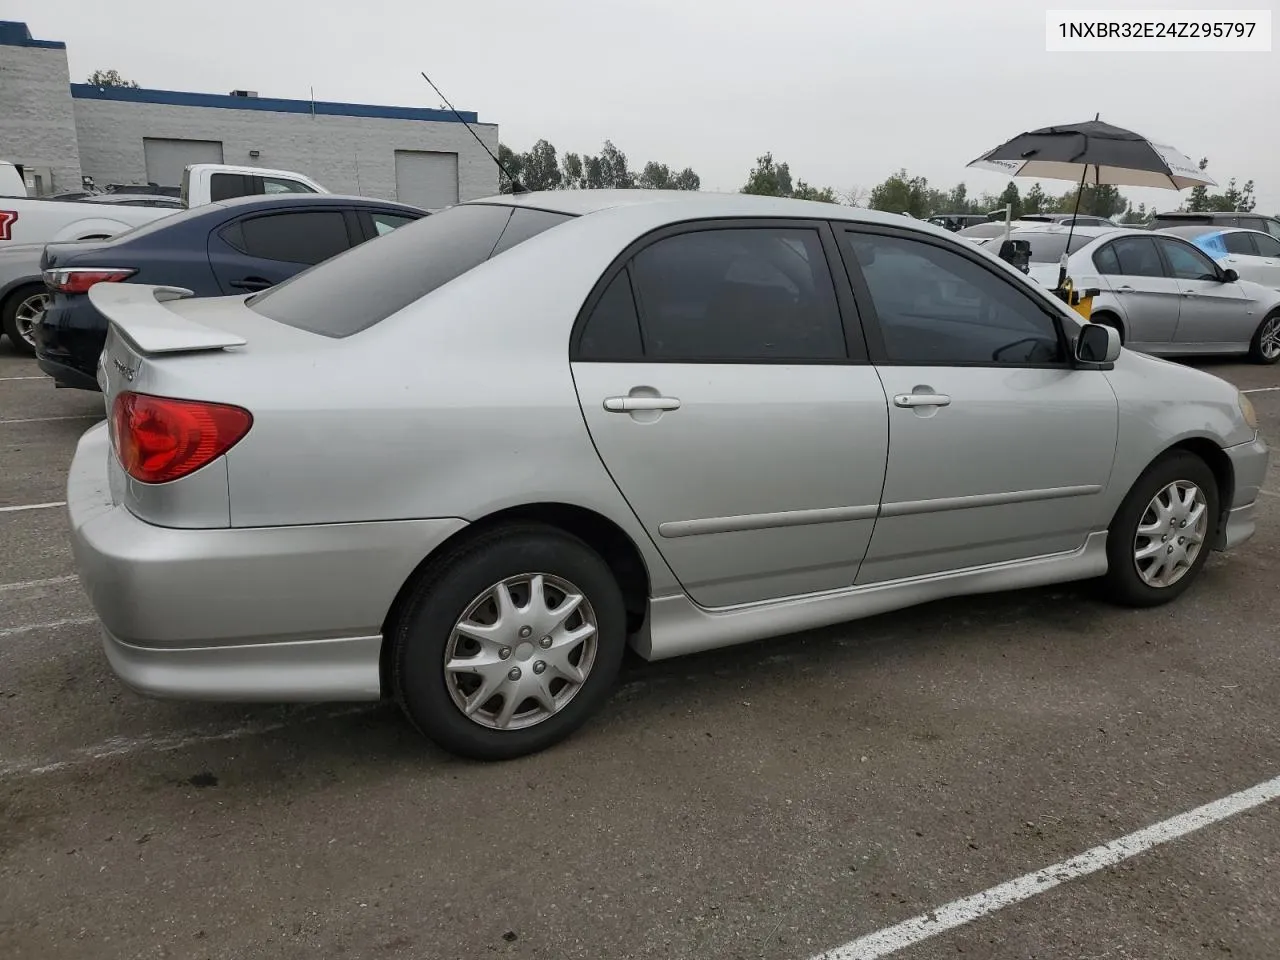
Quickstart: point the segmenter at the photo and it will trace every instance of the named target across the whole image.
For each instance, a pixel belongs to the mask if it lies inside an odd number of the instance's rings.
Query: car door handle
[[[1182,291],[1180,296],[1187,297],[1195,297],[1198,295],[1195,291],[1191,291]]]
[[[625,396],[621,397],[609,397],[604,400],[604,409],[609,412],[622,413],[627,413],[639,411],[667,411],[680,409],[681,403],[679,399],[667,397],[635,396]]]
[[[893,401],[896,406],[906,408],[926,406],[948,406],[951,402],[951,398],[947,395],[927,393],[914,393],[910,394],[899,394],[894,396]]]
[[[251,276],[236,280],[230,281],[229,286],[233,288],[254,291],[266,289],[273,285],[272,282],[262,277]]]
[[[1129,285],[1121,285],[1115,289],[1119,292],[1135,292],[1135,288]]]

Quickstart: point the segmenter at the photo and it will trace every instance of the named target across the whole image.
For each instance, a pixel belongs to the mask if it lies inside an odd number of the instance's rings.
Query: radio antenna
[[[476,132],[424,71],[420,71],[423,78],[432,88],[458,120],[464,125],[501,171],[508,179],[511,184],[513,194],[527,193],[528,191],[489,148]]]

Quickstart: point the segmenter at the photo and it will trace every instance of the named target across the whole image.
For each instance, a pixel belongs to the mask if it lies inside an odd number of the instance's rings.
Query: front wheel
[[[1202,459],[1188,452],[1179,451],[1161,458],[1142,475],[1122,503],[1108,531],[1108,570],[1104,583],[1112,599],[1124,605],[1142,607],[1159,605],[1173,600],[1190,586],[1207,560],[1219,513],[1219,490],[1213,473]]]
[[[494,530],[447,553],[425,571],[388,641],[393,644],[393,689],[407,716],[425,736],[456,755],[485,760],[507,759],[539,751],[567,737],[595,711],[609,695],[625,652],[626,618],[621,591],[606,561],[582,541],[553,528],[522,524]]]
[[[1264,364],[1274,364],[1280,360],[1280,309],[1268,315],[1259,326],[1252,339],[1250,347],[1250,358],[1256,362]]]
[[[0,318],[0,324],[17,352],[32,357],[35,353],[34,327],[39,322],[52,299],[46,288],[40,285],[31,285],[19,289],[6,300]]]

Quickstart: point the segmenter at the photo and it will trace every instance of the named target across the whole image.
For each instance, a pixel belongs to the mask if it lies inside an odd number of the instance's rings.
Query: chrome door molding
[[[665,538],[675,538],[701,535],[785,527],[874,519],[878,513],[878,505],[871,505],[809,509],[735,516],[717,517],[665,522],[659,525],[659,534]]]
[[[1070,486],[930,499],[924,500],[890,502],[882,505],[879,515],[885,517],[896,517],[993,506],[1095,495],[1102,492],[1103,487],[1100,483]]]

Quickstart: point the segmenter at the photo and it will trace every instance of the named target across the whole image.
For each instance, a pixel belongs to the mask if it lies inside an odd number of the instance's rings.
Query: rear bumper
[[[384,622],[397,593],[421,561],[444,540],[467,525],[461,519],[440,519],[263,528],[177,529],[150,525],[112,501],[108,477],[109,445],[105,425],[97,425],[82,436],[69,474],[67,498],[73,550],[82,585],[103,625],[106,654],[114,670],[127,685],[150,695],[195,699],[277,701],[377,699],[380,695],[379,656]]]
[[[100,387],[95,378],[74,367],[37,354],[37,363],[41,371],[53,378],[57,386],[94,391],[100,391]]]
[[[1234,496],[1223,525],[1218,548],[1228,550],[1248,540],[1256,532],[1256,520],[1257,500],[1266,476],[1269,459],[1269,448],[1259,433],[1252,441],[1225,448],[1225,452],[1231,460],[1235,482]]]

